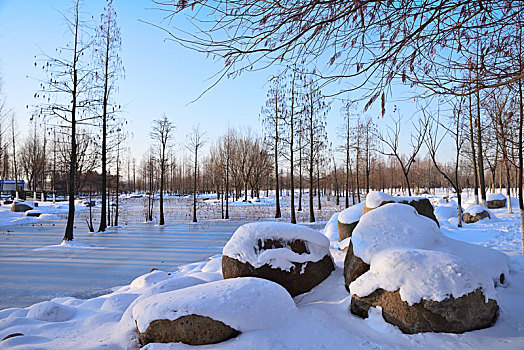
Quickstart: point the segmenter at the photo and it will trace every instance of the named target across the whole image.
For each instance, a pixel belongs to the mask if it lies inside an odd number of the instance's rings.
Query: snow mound
[[[451,296],[458,298],[481,287],[486,299],[496,299],[496,294],[493,282],[488,275],[465,260],[451,254],[435,251],[419,249],[405,249],[399,248],[380,252],[373,259],[370,270],[350,284],[351,293],[363,297],[380,288],[393,292],[399,290],[401,299],[412,305],[423,300],[441,301]]]
[[[492,249],[457,241],[444,236],[434,221],[418,214],[414,208],[408,205],[393,203],[378,208],[364,215],[355,229],[352,238],[354,254],[372,266],[370,272],[358,277],[364,279],[354,285],[355,290],[351,289],[351,293],[363,293],[373,286],[389,290],[394,286],[418,286],[421,279],[427,279],[427,289],[412,289],[404,295],[412,301],[432,295],[439,298],[444,295],[461,296],[474,290],[480,285],[484,286],[486,277],[498,282],[502,273],[507,278],[509,273],[509,259],[507,255]],[[452,271],[447,275],[443,272],[458,265],[462,267],[458,271],[461,275],[454,276],[462,280],[455,288],[446,289],[454,286],[440,282],[446,278],[450,278]],[[405,258],[418,257],[414,262],[406,261],[400,264],[398,256]],[[393,249],[404,250],[395,254],[387,252]],[[485,294],[489,294],[491,289],[483,289]],[[377,277],[372,273],[386,275]],[[422,255],[421,251],[429,251]],[[432,263],[437,264],[433,268]],[[466,273],[463,269],[471,272]]]
[[[135,292],[141,290],[145,288],[149,288],[154,285],[160,282],[169,278],[171,274],[160,270],[156,270],[146,274],[142,275],[131,282],[129,289],[130,292]]]
[[[171,292],[158,294],[144,299],[135,305],[132,311],[133,316],[140,331],[144,332],[152,321],[160,319],[176,320],[180,317],[193,314],[206,316],[224,323],[237,330],[243,332],[260,329],[269,328],[293,316],[297,311],[294,301],[285,289],[276,283],[264,279],[245,277],[212,282]]]
[[[290,271],[294,263],[317,262],[324,258],[329,252],[329,239],[318,231],[299,225],[275,222],[260,222],[246,224],[238,228],[227,243],[223,249],[223,254],[229,257],[240,261],[244,263],[248,263],[257,268],[267,264],[274,268],[279,268],[283,270]],[[257,249],[259,241],[274,240],[288,242],[299,240],[303,240],[309,253],[297,254],[287,247],[262,250]]]
[[[138,296],[138,294],[126,293],[118,293],[120,294],[115,294],[108,296],[102,304],[100,308],[101,311],[114,312],[122,314],[129,306]]]
[[[359,221],[362,215],[363,207],[367,202],[367,198],[366,200],[354,205],[347,208],[341,212],[338,218],[339,221],[344,224],[350,224]],[[374,199],[370,199],[370,203],[375,205],[373,208],[377,207],[382,201],[377,204],[375,203]],[[380,193],[382,192],[373,191],[376,193]],[[372,208],[369,205],[368,208]],[[393,199],[394,197],[389,196]],[[371,194],[373,192],[370,192],[370,196]]]
[[[57,220],[61,218],[58,215],[54,214],[42,214],[37,218],[40,220]]]
[[[73,318],[76,314],[76,310],[70,306],[59,304],[55,302],[51,301],[43,301],[45,302],[38,303],[31,306],[26,317],[42,321],[53,322],[60,322],[67,321]]]
[[[333,214],[328,222],[322,231],[322,232],[331,242],[334,241],[338,241],[338,225],[339,213],[334,213],[336,214]]]
[[[452,218],[457,218],[458,216],[458,210],[457,206],[443,205],[435,207],[434,212],[436,218],[440,221],[447,221]]]
[[[488,193],[487,196],[487,201],[498,200],[505,200],[506,198],[506,196],[504,194],[500,193]]]
[[[478,205],[474,204],[467,207],[464,212],[469,214],[475,216],[484,211],[488,212],[490,218],[494,220],[495,216],[487,207],[480,205]]]

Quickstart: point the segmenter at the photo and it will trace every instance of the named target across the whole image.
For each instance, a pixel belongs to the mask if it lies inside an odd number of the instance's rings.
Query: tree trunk
[[[194,169],[194,178],[193,197],[193,219],[192,221],[196,223],[197,221],[197,209],[196,205],[197,197],[196,199],[197,193],[197,162],[198,148],[195,148],[195,152]]]
[[[469,114],[470,128],[470,142],[471,146],[472,158],[474,174],[474,187],[475,185],[474,192],[475,204],[479,204],[479,184],[477,167],[476,154],[474,138],[473,119],[472,115],[473,115],[471,98],[471,94],[469,97],[470,116]]]
[[[318,210],[320,210],[322,209],[321,204],[321,198],[320,181],[319,163],[318,159],[317,162],[317,192],[318,206]]]
[[[76,112],[77,98],[78,74],[76,64],[78,59],[77,55],[79,22],[78,7],[79,5],[77,1],[75,11],[76,12],[75,21],[74,54],[72,71],[73,69],[73,82],[71,124],[71,151],[69,169],[68,200],[69,206],[66,227],[63,239],[65,241],[72,241],[73,239],[75,208],[75,180],[77,164],[76,126]]]

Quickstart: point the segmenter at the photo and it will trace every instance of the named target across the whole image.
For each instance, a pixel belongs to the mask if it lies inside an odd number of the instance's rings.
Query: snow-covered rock
[[[372,191],[366,196],[366,200],[363,209],[363,214],[367,214],[366,213],[385,204],[392,203],[401,203],[409,205],[415,208],[418,213],[431,219],[438,225],[440,224],[434,214],[434,209],[431,203],[428,198],[422,197],[405,197],[399,196],[395,197],[383,192],[377,191]]]
[[[367,202],[363,201],[359,203],[351,206],[345,209],[339,214],[338,219],[339,222],[345,224],[351,224],[359,221],[362,215],[362,211],[364,206]],[[372,202],[371,198],[369,202]],[[394,197],[389,196],[392,198]],[[373,204],[375,204],[374,201]],[[378,191],[373,191],[376,192]]]
[[[334,269],[334,264],[329,249],[329,239],[319,232],[303,226],[284,223],[251,223],[239,227],[223,249],[222,266],[222,271],[224,278],[248,277],[258,277],[267,279],[283,285],[293,297],[297,295],[307,292],[327,278]]]
[[[368,295],[380,288],[393,292],[398,290],[402,300],[412,305],[423,300],[441,301],[452,296],[457,298],[467,294],[479,288],[483,291],[486,299],[496,299],[496,294],[493,282],[489,275],[464,259],[452,254],[424,249],[396,248],[382,251],[374,256],[369,270],[350,284],[350,290],[352,294],[363,297]]]
[[[355,299],[354,313],[365,316],[370,306],[381,306],[384,313],[393,315],[389,321],[409,333],[423,331],[437,331],[460,332],[489,326],[496,316],[497,307],[494,283],[504,279],[509,270],[507,256],[489,249],[453,240],[444,236],[432,220],[418,214],[414,208],[403,204],[391,203],[382,206],[363,216],[353,234],[344,265],[345,271],[346,287]],[[466,321],[457,325],[449,318],[444,326],[438,323],[443,309],[453,318],[465,312],[469,315]],[[481,314],[476,314],[468,308],[476,309]]]
[[[351,236],[353,231],[357,225],[362,215],[365,203],[363,200],[362,202],[347,208],[340,213],[338,221],[338,240],[342,241]]]
[[[487,208],[492,209],[504,208],[506,205],[506,198],[503,194],[499,193],[490,193],[488,194],[487,195],[487,199],[486,204]]]
[[[489,210],[489,209],[483,206],[479,205],[471,205],[466,208],[466,209],[463,214],[463,221],[466,223],[474,223],[479,221],[485,218],[492,219],[496,218],[495,217]]]
[[[162,320],[176,321],[186,316],[201,316],[205,318],[187,319],[182,319],[190,322],[194,325],[198,323],[201,327],[207,325],[210,329],[198,329],[191,337],[200,339],[203,335],[196,332],[204,333],[208,331],[215,334],[217,328],[226,333],[223,340],[228,338],[233,334],[226,334],[232,331],[247,332],[271,327],[293,316],[297,311],[294,301],[283,287],[273,282],[257,278],[237,278],[208,283],[171,292],[157,294],[144,299],[135,305],[132,312],[139,333],[143,339],[146,333],[152,334],[156,325],[155,321]],[[198,339],[193,342],[186,339],[178,330],[182,327],[178,324],[174,323],[163,327],[172,327],[172,341],[184,341],[188,343],[198,343]],[[227,327],[213,322],[218,321]]]
[[[246,224],[238,228],[223,249],[223,255],[240,261],[244,263],[248,263],[257,268],[267,264],[274,268],[278,268],[286,271],[290,271],[294,267],[293,263],[317,262],[324,258],[329,252],[329,242],[328,238],[317,231],[304,226],[277,222],[260,222]],[[289,248],[289,243],[296,242],[304,242],[306,252],[298,253]],[[275,247],[272,249],[263,249],[264,241],[277,241],[282,242],[282,248]]]

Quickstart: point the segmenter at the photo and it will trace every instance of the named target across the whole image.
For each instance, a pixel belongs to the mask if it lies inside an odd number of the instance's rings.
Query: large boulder
[[[192,345],[212,344],[225,341],[243,332],[251,331],[268,328],[293,316],[297,311],[294,301],[284,288],[277,284],[263,279],[253,278],[238,278],[212,282],[164,293],[156,293],[137,302],[133,307],[132,312],[141,344],[180,342]],[[257,297],[253,298],[255,292]]]
[[[464,212],[462,218],[465,223],[474,223],[486,218],[491,218],[491,214],[489,210],[485,207],[480,205],[470,205]]]
[[[143,345],[150,343],[161,343],[180,342],[191,345],[196,345],[213,344],[225,341],[238,335],[238,331],[220,321],[215,320],[209,317],[192,314],[180,317],[174,320],[162,319],[152,321],[144,332],[138,331],[140,343]]]
[[[284,223],[252,223],[241,226],[234,234],[223,249],[222,266],[222,272],[225,279],[240,277],[257,277],[267,279],[283,286],[293,296],[307,292],[327,278],[334,269],[334,264],[329,251],[329,240],[319,232],[303,226]]]
[[[11,211],[16,212],[25,212],[33,209],[34,208],[26,204],[18,202],[13,202],[11,207]]]
[[[443,235],[435,222],[420,215],[412,206],[394,203],[382,206],[362,216],[359,224],[354,231],[344,264],[344,273],[346,288],[352,296],[351,312],[362,317],[367,317],[369,307],[380,306],[385,320],[397,326],[406,333],[430,331],[460,333],[465,331],[487,327],[493,323],[496,318],[498,308],[496,300],[495,284],[502,283],[509,270],[509,260],[507,256],[491,249],[453,240]],[[459,319],[464,315],[464,320]]]
[[[489,193],[491,194],[487,194],[487,198],[486,205],[488,209],[493,209],[504,208],[506,205],[506,198],[503,194],[499,193]]]
[[[351,283],[370,269],[370,265],[366,263],[359,257],[354,254],[352,241],[350,243],[346,255],[344,263],[344,272],[345,286],[347,291],[350,292],[349,287]]]
[[[434,209],[429,199],[422,197],[403,197],[399,196],[395,197],[383,192],[377,191],[371,191],[366,197],[365,204],[362,211],[364,215],[365,214],[370,211],[386,204],[393,203],[400,203],[409,205],[415,208],[417,212],[421,215],[429,218],[433,220],[439,227],[439,223],[434,213]]]
[[[339,214],[338,219],[338,226],[339,242],[351,236],[353,231],[357,225],[362,215],[365,202],[363,202],[354,205],[344,210]]]
[[[367,319],[369,308],[378,306],[382,307],[382,316],[386,321],[399,327],[402,332],[410,334],[422,332],[437,332],[460,333],[489,327],[495,322],[498,306],[495,300],[490,299],[486,302],[485,296],[480,288],[458,298],[452,296],[441,301],[423,300],[412,305],[402,300],[399,290],[392,292],[379,288],[366,297],[352,296],[350,309],[352,313]]]

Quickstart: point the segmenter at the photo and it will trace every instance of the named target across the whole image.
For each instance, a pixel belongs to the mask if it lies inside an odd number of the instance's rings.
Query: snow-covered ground
[[[438,210],[442,233],[451,238],[493,248],[508,254],[510,261],[510,271],[505,284],[496,288],[500,309],[497,321],[493,327],[462,334],[426,333],[407,335],[384,321],[379,311],[371,309],[369,319],[358,318],[349,312],[350,296],[344,287],[343,266],[345,252],[332,248],[331,252],[337,265],[336,269],[326,280],[309,292],[294,298],[296,309],[289,305],[282,307],[282,317],[275,317],[273,322],[259,322],[262,326],[248,327],[237,337],[222,343],[199,347],[205,349],[342,349],[520,349],[524,348],[524,258],[520,253],[520,231],[518,213],[507,214],[505,209],[492,209],[495,219],[485,219],[473,224],[466,224],[460,229],[456,228],[457,219],[451,203],[446,203],[441,194],[430,199],[436,206],[450,209]],[[221,255],[216,255],[206,260],[171,269],[159,266],[162,270],[144,274],[128,285],[117,288],[111,293],[91,298],[60,297],[24,308],[13,308],[0,311],[0,339],[15,332],[24,334],[0,342],[0,349],[92,349],[96,348],[123,349],[139,349],[134,318],[150,297],[177,290],[179,295],[184,293],[184,288],[199,285],[198,293],[206,293],[206,283],[221,280]],[[87,241],[87,236],[81,236],[80,243],[106,249],[72,249],[64,262],[62,254],[68,249],[49,248],[43,251],[33,251],[36,256],[34,267],[38,266],[38,254],[49,254],[44,260],[54,259],[63,263],[83,264],[80,254],[95,255],[110,251],[109,256],[118,250],[99,241],[108,238],[95,234]],[[257,300],[258,291],[247,288],[248,300],[253,300],[252,313],[235,313],[235,323],[253,324],[252,317],[263,316],[263,302],[271,302],[263,298]],[[129,249],[131,260],[148,248],[146,238],[139,240],[135,237],[127,237],[126,228],[110,234],[125,239],[137,240],[137,249]],[[188,349],[193,347],[177,343],[173,344],[148,344],[146,349]],[[333,239],[337,237],[333,220],[325,233]],[[204,226],[211,232],[220,227],[216,220]],[[39,244],[42,248],[59,242],[49,239]],[[143,223],[144,232],[153,230],[154,226]],[[171,249],[173,241],[165,241],[165,250]],[[156,232],[150,239],[160,239],[162,233]],[[196,289],[187,288],[188,293],[196,293]],[[137,236],[139,232],[133,231],[128,235]],[[67,274],[67,266],[62,266],[63,273]],[[42,281],[35,279],[33,288]],[[6,268],[15,268],[16,261]],[[35,249],[37,244],[31,243],[31,249]],[[4,257],[0,269],[4,269]]]

